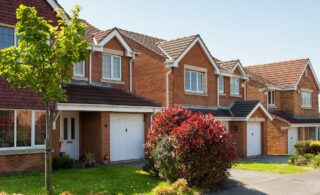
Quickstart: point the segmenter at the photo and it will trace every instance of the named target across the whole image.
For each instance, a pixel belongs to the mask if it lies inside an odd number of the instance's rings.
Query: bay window
[[[307,108],[311,108],[312,106],[312,94],[311,92],[303,91],[301,93],[301,106]]]
[[[230,78],[230,94],[233,95],[237,95],[235,96],[239,95],[239,79],[234,78]]]
[[[185,70],[185,78],[184,82],[185,86],[185,91],[187,92],[200,93],[204,93],[204,73],[202,72],[187,70]]]
[[[102,78],[106,80],[116,80],[121,81],[121,57],[119,56],[104,54],[106,55],[103,55],[102,75]]]
[[[44,111],[19,110],[0,110],[0,150],[25,148],[24,149],[32,148],[38,146],[44,147],[46,134],[46,123],[45,121],[46,115]]]
[[[219,87],[219,93],[222,94],[224,93],[224,77],[223,76],[219,76],[218,79],[219,84],[218,89]]]

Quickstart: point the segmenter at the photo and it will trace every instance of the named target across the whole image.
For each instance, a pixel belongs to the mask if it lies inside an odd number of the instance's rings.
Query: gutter
[[[168,66],[167,65],[168,72],[167,70],[166,77],[166,107],[168,108],[170,106],[170,102],[169,99],[170,101],[169,96],[169,74],[173,73],[172,72],[172,68]]]
[[[130,92],[134,91],[133,90],[133,79],[132,72],[133,68],[132,70],[133,62],[135,60],[136,54],[134,51],[132,54],[132,58],[130,60],[130,66],[129,64],[130,68],[129,69],[130,73],[128,74],[130,74],[129,85]]]

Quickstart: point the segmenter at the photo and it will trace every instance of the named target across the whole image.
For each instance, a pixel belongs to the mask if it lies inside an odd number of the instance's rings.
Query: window
[[[46,115],[44,111],[15,110],[0,110],[0,150],[4,150],[12,148],[14,149],[19,148],[30,148],[38,146],[43,146],[45,142],[46,132],[45,134],[46,127],[46,123],[45,121]]]
[[[0,27],[0,49],[2,49],[12,46],[16,45],[15,44],[15,32],[14,28],[7,27],[1,26]]]
[[[85,73],[85,65],[84,61],[83,61],[76,63],[74,66],[74,76],[83,77],[84,77]]]
[[[187,70],[185,72],[185,91],[189,92],[200,93],[204,93],[204,74],[205,73],[201,72]]]
[[[222,94],[224,93],[224,77],[222,76],[220,76],[218,77],[219,81],[218,79],[219,85],[219,93]]]
[[[10,111],[0,110],[0,148],[14,147],[14,111]]]
[[[272,91],[268,91],[268,105],[270,105],[274,106],[275,104],[275,92],[273,89]]]
[[[312,93],[310,92],[302,91],[301,94],[301,105],[302,107],[311,108],[312,106]]]
[[[103,55],[103,61],[102,74],[102,78],[108,80],[121,80],[121,57],[112,55]]]
[[[230,94],[233,95],[239,95],[239,79],[231,78],[230,79]]]

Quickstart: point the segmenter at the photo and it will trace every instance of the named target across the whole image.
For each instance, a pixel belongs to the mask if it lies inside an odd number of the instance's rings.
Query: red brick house
[[[267,142],[268,148],[268,154],[290,154],[294,153],[294,149],[293,145],[299,140],[320,140],[320,128],[319,107],[318,96],[320,88],[319,83],[315,74],[310,59],[300,59],[298,60],[286,61],[282,62],[250,66],[246,67],[245,69],[250,75],[250,80],[247,86],[247,98],[253,100],[258,100],[274,115],[274,120],[268,124]]]
[[[151,114],[160,108],[160,105],[130,92],[132,84],[132,62],[134,58],[134,51],[124,40],[118,30],[114,29],[99,35],[99,41],[94,43],[92,38],[87,37],[91,46],[88,59],[75,65],[73,83],[66,88],[68,98],[68,102],[56,102],[54,107],[59,113],[54,125],[53,139],[54,157],[64,153],[77,161],[87,152],[92,152],[98,162],[139,159],[144,157],[143,145],[145,140],[145,132],[149,125]],[[27,89],[12,89],[5,80],[0,80],[0,123],[0,173],[8,173],[14,171],[23,171],[31,169],[42,169],[44,165],[44,154],[45,120],[44,105],[41,101],[40,96]],[[17,7],[22,4],[34,7],[38,10],[39,15],[54,22],[58,21],[53,9],[60,7],[56,1],[52,0],[45,1],[33,0],[16,0],[10,1],[0,0],[0,49],[17,44],[15,32],[15,12]],[[87,29],[94,31],[96,29]]]
[[[130,88],[134,93],[156,102],[163,106],[182,105],[196,112],[211,113],[218,119],[223,121],[228,128],[234,135],[234,140],[237,145],[241,156],[253,156],[267,153],[265,134],[267,121],[272,120],[272,118],[268,111],[257,101],[246,101],[246,83],[248,77],[239,60],[223,62],[213,57],[207,48],[201,37],[197,35],[181,38],[169,41],[129,31],[115,28],[128,44],[136,53],[132,66],[132,85]],[[88,37],[93,37],[94,42],[99,42],[102,35],[110,33],[111,30],[103,31],[99,30],[87,23],[88,27]]]

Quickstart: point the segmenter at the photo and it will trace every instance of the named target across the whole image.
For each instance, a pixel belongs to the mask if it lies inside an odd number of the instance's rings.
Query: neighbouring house
[[[268,154],[294,154],[294,144],[300,140],[320,140],[320,125],[318,96],[320,91],[320,87],[312,65],[310,59],[301,59],[296,60],[265,64],[245,67],[246,72],[250,74],[250,80],[247,86],[247,98],[253,100],[259,100],[269,111],[274,116],[274,120],[269,122],[267,128],[267,140]]]
[[[145,133],[150,124],[151,114],[160,109],[160,105],[135,94],[129,91],[132,84],[132,64],[135,54],[133,50],[125,41],[116,28],[100,35],[99,42],[93,43],[92,37],[86,37],[91,46],[89,50],[89,59],[74,65],[74,78],[72,82],[66,89],[68,98],[67,102],[55,102],[53,106],[59,113],[54,125],[53,136],[54,157],[64,154],[78,161],[87,152],[93,153],[95,159],[99,162],[118,161],[144,158]],[[39,94],[34,93],[29,89],[12,89],[5,80],[0,80],[0,174],[10,173],[14,171],[41,170],[44,166],[45,115],[44,107]],[[60,7],[56,0],[14,0],[10,1],[0,0],[0,49],[15,45],[17,45],[15,27],[17,21],[15,16],[16,10],[20,4],[35,7],[39,15],[56,23],[57,19],[53,9]],[[86,29],[95,32],[97,29]],[[64,19],[68,19],[66,14]]]
[[[213,57],[200,36],[196,35],[177,39],[169,41],[125,30],[116,28],[104,31],[99,30],[93,26],[86,22],[88,26],[88,33],[87,37],[93,37],[96,43],[101,42],[101,37],[111,33],[113,29],[120,33],[123,38],[134,51],[136,55],[132,64],[132,86],[129,88],[135,93],[162,105],[164,107],[176,105],[181,105],[195,112],[212,113],[215,118],[223,121],[226,126],[234,136],[234,141],[238,148],[240,156],[252,156],[266,154],[268,149],[266,146],[266,123],[272,119],[270,114],[259,101],[246,101],[246,84],[248,77],[239,60],[231,61],[221,61]]]

